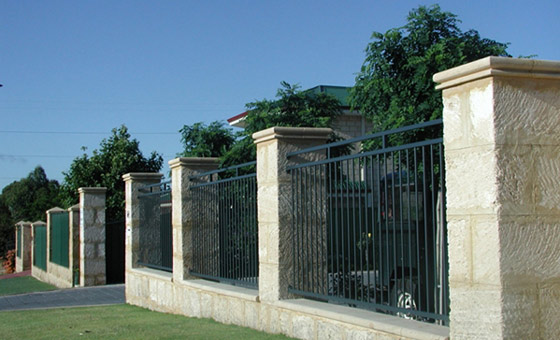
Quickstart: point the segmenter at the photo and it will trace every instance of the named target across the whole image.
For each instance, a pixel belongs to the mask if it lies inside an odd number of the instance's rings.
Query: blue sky
[[[179,130],[183,125],[225,119],[242,112],[246,103],[265,98],[273,98],[282,80],[299,84],[305,89],[319,84],[351,86],[364,58],[364,50],[373,31],[382,32],[404,24],[411,8],[435,3],[428,1],[291,1],[190,1],[18,1],[0,0],[0,84],[4,85],[0,90],[0,188],[25,176],[38,165],[43,166],[49,178],[61,181],[73,158],[82,154],[82,145],[91,152],[112,129],[125,124],[146,155],[155,150],[164,155],[165,165],[181,150]],[[477,29],[483,37],[511,43],[509,51],[513,56],[537,54],[538,59],[560,60],[560,0],[524,1],[472,1],[439,1],[442,9],[459,15],[462,30]]]

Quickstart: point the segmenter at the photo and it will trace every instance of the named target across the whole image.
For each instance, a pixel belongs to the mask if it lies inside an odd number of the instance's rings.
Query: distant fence
[[[138,264],[147,267],[172,272],[172,234],[171,211],[171,181],[164,182],[145,186],[139,189],[140,219],[139,234],[140,238],[139,242],[140,246]]]
[[[65,211],[54,213],[50,215],[51,220],[50,223],[50,262],[52,262],[65,267],[69,267],[69,217],[69,213]]]
[[[193,266],[189,271],[191,275],[213,280],[256,288],[258,284],[258,237],[257,214],[257,194],[256,175],[254,171],[255,161],[236,166],[207,172],[189,178],[197,184],[191,185],[192,201],[191,211],[193,215]],[[252,169],[251,173],[240,175],[239,170]]]
[[[46,271],[47,265],[47,236],[46,225],[33,225],[34,230],[33,235],[34,233],[33,244],[33,265]]]
[[[293,244],[294,260],[290,292],[303,296],[356,306],[424,321],[448,322],[447,248],[445,214],[445,190],[442,137],[432,138],[434,134],[430,129],[441,129],[442,124],[439,120],[295,152],[287,157],[325,149],[325,159],[288,167],[292,177]],[[371,150],[345,156],[340,149],[359,142],[378,145]],[[420,140],[403,145],[387,145],[403,134],[409,137],[420,136]]]

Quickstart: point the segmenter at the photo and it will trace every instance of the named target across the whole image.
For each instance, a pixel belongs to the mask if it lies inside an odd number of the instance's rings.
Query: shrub
[[[5,270],[6,274],[10,274],[15,272],[15,257],[16,251],[14,250],[8,250],[6,254],[3,261],[3,267]]]

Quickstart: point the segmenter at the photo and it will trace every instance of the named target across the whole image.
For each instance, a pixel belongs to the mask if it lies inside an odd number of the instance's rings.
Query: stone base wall
[[[24,271],[23,266],[23,260],[19,257],[16,256],[15,262],[15,272],[19,273],[20,272]]]
[[[271,333],[279,333],[299,339],[369,339],[383,340],[398,339],[449,339],[449,328],[400,318],[393,316],[371,312],[359,309],[302,299],[284,300],[271,303],[260,302],[258,291],[204,280],[188,280],[174,281],[170,273],[143,268],[128,270],[126,274],[126,299],[127,303],[162,312],[184,315],[189,317],[210,318],[225,324],[233,324]]]
[[[35,266],[32,267],[32,276],[39,280],[53,285],[59,288],[69,288],[73,287],[73,279],[72,270],[58,265],[51,262],[52,263],[47,263],[47,272]]]

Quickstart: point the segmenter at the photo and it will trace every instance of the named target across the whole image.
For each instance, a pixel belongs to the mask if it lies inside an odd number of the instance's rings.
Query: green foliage
[[[107,199],[106,206],[108,219],[115,219],[124,217],[124,182],[121,177],[128,172],[156,172],[161,169],[163,161],[162,156],[152,151],[149,158],[144,157],[139,148],[139,142],[131,137],[126,126],[123,125],[119,128],[113,129],[110,137],[101,141],[99,149],[94,150],[91,157],[84,153],[83,155],[74,159],[68,172],[63,172],[64,180],[60,192],[63,204],[68,207],[78,202],[77,190],[81,187],[107,187]]]
[[[27,177],[12,183],[5,187],[2,191],[2,197],[9,210],[14,223],[21,220],[26,220],[33,221],[45,219],[45,211],[59,204],[58,198],[59,184],[57,181],[48,179],[43,168],[38,165]]]
[[[223,123],[216,121],[206,125],[201,122],[196,123],[191,126],[185,125],[179,130],[184,148],[183,152],[177,155],[180,157],[218,157],[224,154],[232,146],[235,141],[235,136],[233,132],[230,128],[225,127]]]
[[[332,96],[325,94],[316,94],[300,91],[298,85],[291,85],[285,82],[281,82],[281,86],[276,95],[277,99],[256,101],[246,105],[248,113],[245,119],[246,128],[239,134],[237,142],[222,156],[222,166],[229,166],[256,160],[256,149],[252,137],[253,133],[275,126],[292,127],[330,127],[334,119],[341,114],[340,102]],[[330,139],[338,138],[333,134]]]
[[[60,204],[58,197],[59,191],[59,184],[57,181],[48,179],[43,168],[38,166],[25,178],[13,182],[4,188],[0,197],[0,255],[9,249],[14,248],[14,224],[21,220],[30,221],[45,220],[45,211]]]
[[[507,44],[480,37],[479,33],[474,30],[462,32],[458,26],[460,22],[454,14],[442,11],[438,5],[427,7],[422,6],[409,13],[407,24],[403,27],[391,29],[384,33],[374,32],[372,38],[366,49],[366,58],[351,93],[352,105],[357,108],[369,119],[373,122],[375,131],[381,131],[431,120],[441,118],[443,106],[440,92],[436,90],[432,78],[435,73],[491,55],[500,56],[508,56],[506,50]],[[411,138],[410,134],[404,138]]]
[[[4,197],[0,196],[0,258],[5,255],[7,251],[15,247],[15,231],[14,222],[9,211],[9,209],[5,203],[3,198]]]

